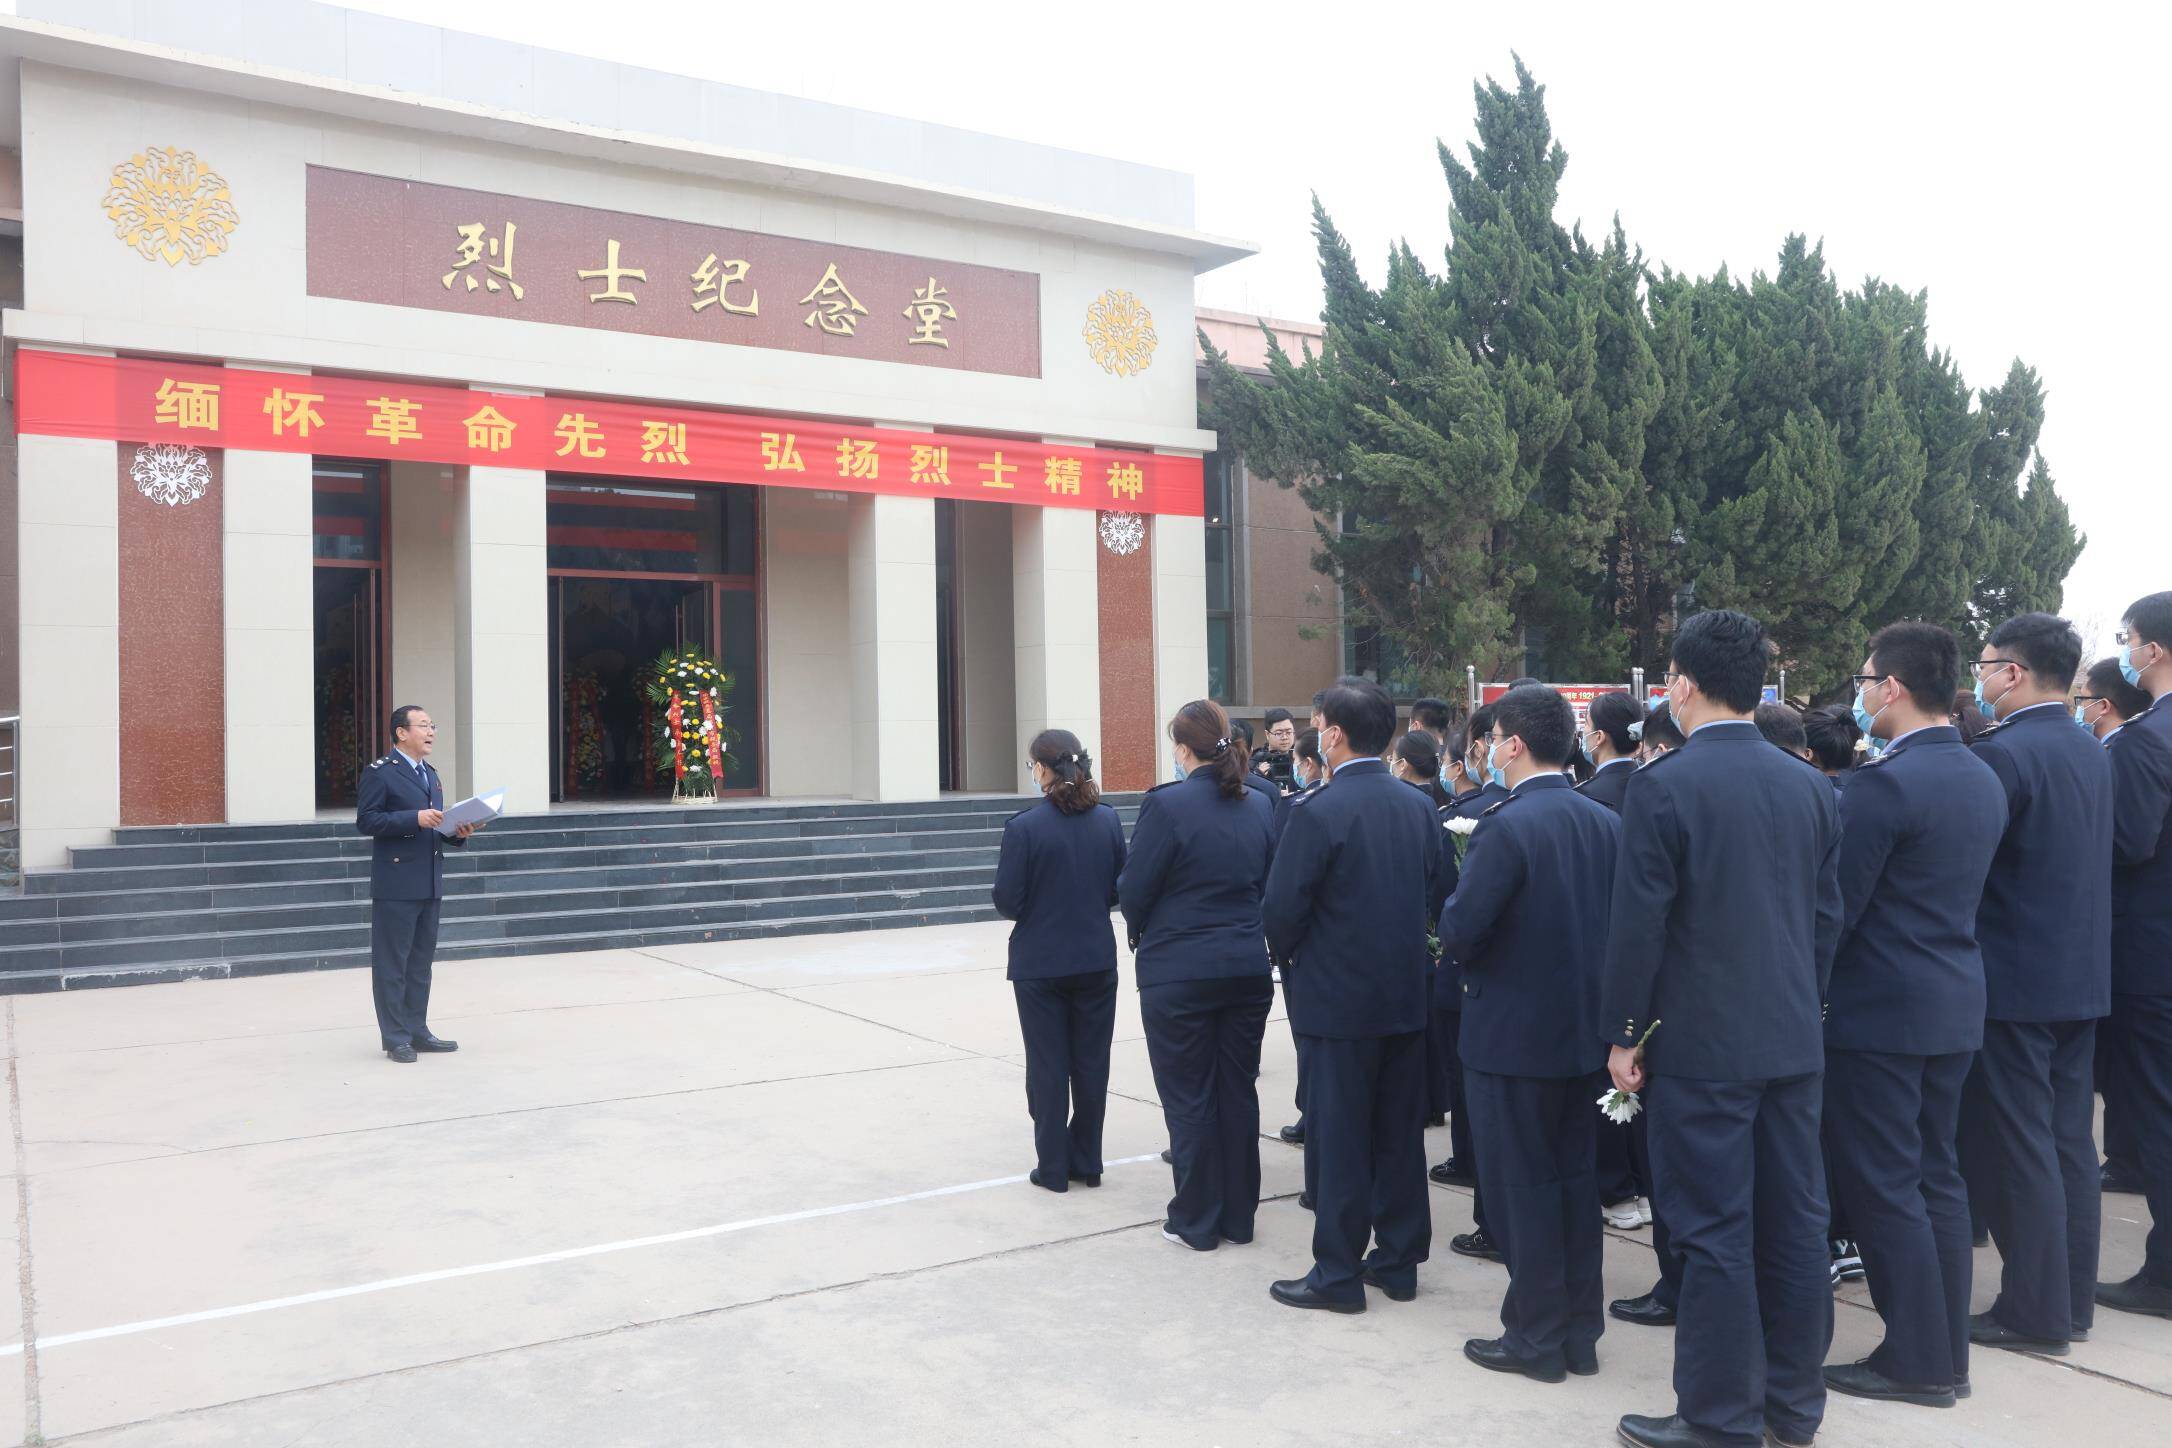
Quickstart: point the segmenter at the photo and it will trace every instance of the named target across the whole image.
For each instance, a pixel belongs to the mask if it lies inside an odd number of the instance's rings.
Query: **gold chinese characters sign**
[[[310,166],[307,175],[307,289],[311,296],[1028,378],[1041,376],[1039,277],[1034,273],[879,251]]]
[[[1201,460],[1121,449],[1037,444],[1014,438],[879,429],[855,423],[786,418],[637,402],[500,394],[390,380],[276,373],[23,349],[17,350],[18,430],[22,433],[198,448],[244,449],[684,481],[731,482],[845,492],[975,499],[1021,505],[1200,516],[1203,504]]]
[[[115,166],[102,204],[118,238],[147,259],[162,260],[172,267],[185,260],[193,266],[226,250],[229,236],[240,223],[226,181],[187,151],[152,147]]]

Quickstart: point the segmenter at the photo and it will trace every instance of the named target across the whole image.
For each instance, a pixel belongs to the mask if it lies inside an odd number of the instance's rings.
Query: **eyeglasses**
[[[2108,696],[2075,695],[2075,702],[2080,706],[2085,706],[2097,702],[2105,702]]]
[[[2153,643],[2157,641],[2146,639],[2131,630],[2119,630],[2114,633],[2113,637],[2115,643],[2123,647]]]
[[[1867,687],[1869,683],[1881,682],[1894,676],[1875,674],[1859,674],[1850,676],[1850,681],[1859,690]]]
[[[1970,669],[1976,677],[1981,678],[1985,670],[2004,667],[2027,668],[2021,661],[2001,658],[1970,663]]]

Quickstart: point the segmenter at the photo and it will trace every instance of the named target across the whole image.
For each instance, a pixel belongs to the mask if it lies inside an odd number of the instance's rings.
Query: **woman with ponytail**
[[[1100,802],[1089,756],[1071,732],[1049,729],[1036,737],[1029,748],[1029,767],[1044,799],[1005,823],[992,901],[1000,914],[1013,921],[1007,977],[1013,984],[1025,1047],[1027,1094],[1038,1162],[1028,1178],[1037,1186],[1063,1193],[1074,1179],[1097,1188],[1103,1171],[1102,1146],[1117,986],[1116,952],[1109,917],[1127,853],[1122,826],[1114,811]]]
[[[1620,814],[1629,777],[1634,773],[1646,719],[1646,709],[1626,691],[1599,695],[1591,704],[1584,749],[1597,770],[1579,788],[1582,793]]]
[[[1200,699],[1182,707],[1168,728],[1181,779],[1149,792],[1134,829],[1132,852],[1118,883],[1119,899],[1135,954],[1141,1010],[1154,1077],[1168,1128],[1175,1189],[1163,1227],[1164,1238],[1199,1251],[1252,1240],[1260,1183],[1256,1076],[1273,989],[1260,906],[1275,839],[1275,807],[1268,794],[1249,785],[1248,750],[1219,705]]]

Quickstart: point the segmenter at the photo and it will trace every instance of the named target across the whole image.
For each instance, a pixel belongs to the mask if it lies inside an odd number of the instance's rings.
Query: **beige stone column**
[[[20,568],[20,744],[17,791],[21,858],[26,870],[64,867],[71,847],[108,843],[119,822],[119,477],[115,442],[25,435],[18,440],[18,533]]]
[[[1155,514],[1152,521],[1155,694],[1159,718],[1171,718],[1184,703],[1208,696],[1204,538],[1203,518]],[[1157,729],[1157,779],[1173,778],[1174,761],[1166,729]]]
[[[457,752],[461,793],[506,787],[509,812],[532,813],[548,809],[550,780],[548,618],[545,474],[539,470],[471,467],[454,517],[453,575],[456,701],[461,731]]]
[[[933,499],[877,495],[853,497],[848,506],[847,568],[852,722],[852,792],[856,799],[889,801],[937,798],[940,792],[936,628],[936,570]],[[772,714],[773,733],[792,725]]]
[[[386,621],[389,637],[390,697],[383,701],[387,711],[405,704],[425,708],[438,728],[433,762],[448,793],[463,798],[467,781],[461,769],[462,716],[456,687],[455,562],[454,534],[466,486],[461,469],[426,463],[393,463],[386,472],[387,522]]]
[[[309,820],[316,812],[312,458],[306,454],[227,450],[223,460],[224,516],[223,535],[226,819],[230,824]]]
[[[1075,733],[1090,754],[1099,755],[1101,714],[1096,514],[1093,510],[1020,506],[1013,509],[1012,554],[1017,758],[1012,766],[1021,792],[1033,790],[1024,752],[1043,729],[1058,728]]]

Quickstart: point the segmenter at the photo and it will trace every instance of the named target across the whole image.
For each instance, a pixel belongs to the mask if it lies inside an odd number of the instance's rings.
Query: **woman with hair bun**
[[[1647,715],[1644,707],[1627,692],[1601,694],[1591,702],[1584,749],[1595,767],[1592,777],[1579,786],[1581,792],[1620,814],[1629,776],[1633,774]]]
[[[1117,986],[1116,952],[1109,917],[1126,856],[1123,828],[1114,810],[1101,803],[1089,756],[1069,731],[1047,729],[1031,742],[1028,765],[1044,799],[1005,823],[992,901],[1000,914],[1016,923],[1010,937],[1007,977],[1013,984],[1025,1047],[1027,1100],[1034,1130],[1037,1165],[1028,1176],[1033,1184],[1060,1194],[1075,1180],[1097,1188],[1103,1171],[1102,1146]]]
[[[1201,1251],[1252,1240],[1260,1184],[1258,1074],[1262,1037],[1273,991],[1262,918],[1262,894],[1273,851],[1275,806],[1263,792],[1247,787],[1248,752],[1219,705],[1201,699],[1182,706],[1168,727],[1181,779],[1149,792],[1133,830],[1132,851],[1118,883],[1119,900],[1135,953],[1142,1021],[1169,1135],[1175,1189],[1162,1230],[1166,1240]]]

